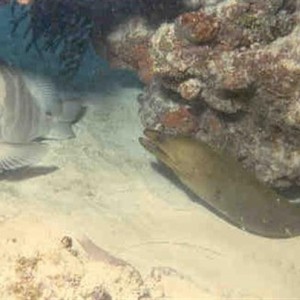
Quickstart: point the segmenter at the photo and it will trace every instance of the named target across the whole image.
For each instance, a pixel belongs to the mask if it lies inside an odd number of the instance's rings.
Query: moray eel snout
[[[163,147],[163,143],[165,139],[164,135],[161,132],[153,130],[147,129],[144,132],[145,137],[140,137],[139,140],[140,144],[147,150],[151,153],[155,155],[158,159],[164,162],[165,162],[170,159],[170,158],[168,154],[164,149]]]

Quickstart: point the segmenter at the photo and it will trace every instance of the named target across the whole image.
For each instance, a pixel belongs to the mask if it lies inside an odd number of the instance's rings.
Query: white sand
[[[35,168],[13,174],[0,182],[1,192],[1,263],[6,280],[0,280],[0,295],[19,280],[20,274],[12,271],[18,256],[33,257],[38,250],[43,258],[36,272],[35,287],[39,281],[51,281],[51,291],[64,294],[63,299],[79,299],[84,291],[91,292],[98,283],[116,299],[137,299],[135,283],[131,283],[127,273],[124,294],[118,292],[120,287],[103,280],[117,267],[113,265],[102,269],[92,267],[94,259],[81,262],[59,249],[60,240],[66,233],[76,240],[85,235],[112,255],[134,266],[134,274],[146,283],[138,285],[139,293],[149,292],[149,297],[167,296],[176,298],[213,299],[285,298],[295,299],[300,295],[299,272],[300,245],[298,238],[287,240],[270,240],[250,235],[227,224],[201,206],[193,202],[172,183],[151,168],[152,157],[138,144],[137,139],[141,134],[135,98],[139,91],[134,89],[116,89],[110,95],[99,97],[98,104],[90,107],[86,116],[76,127],[77,139],[51,143],[49,155]],[[53,266],[53,262],[49,256],[53,251],[62,257],[64,268],[59,264],[52,270],[58,276],[68,270],[68,276],[79,272],[81,280],[77,288],[70,286],[59,287],[59,282],[52,282],[44,271],[44,264]],[[58,167],[47,174],[40,174],[52,166]],[[14,244],[6,240],[16,238],[18,242]],[[95,94],[91,100],[97,101]]]

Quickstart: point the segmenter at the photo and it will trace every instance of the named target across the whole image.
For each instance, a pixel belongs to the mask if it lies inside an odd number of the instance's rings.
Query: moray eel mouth
[[[170,167],[174,166],[174,164],[171,158],[168,154],[164,149],[163,144],[164,142],[167,138],[164,134],[158,131],[149,129],[145,129],[144,132],[145,137],[140,137],[139,140],[140,144],[148,151],[154,155],[161,161]]]
[[[147,150],[151,153],[155,155],[159,154],[164,156],[168,156],[167,155],[163,149],[161,148],[160,144],[164,139],[163,135],[161,132],[153,130],[147,129],[143,131],[145,132],[144,133],[145,137],[140,137],[139,140],[140,144]]]

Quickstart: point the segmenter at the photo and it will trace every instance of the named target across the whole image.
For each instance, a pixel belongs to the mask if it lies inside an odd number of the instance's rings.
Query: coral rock
[[[173,115],[174,108],[169,104],[169,114],[165,104],[173,99],[176,104],[176,112],[180,111],[180,107],[186,107],[187,100],[198,99],[190,102],[189,111],[193,111],[191,119],[197,119],[197,133],[188,132],[193,136],[206,142],[214,147],[225,149],[242,162],[244,166],[255,173],[259,180],[277,188],[300,187],[300,122],[299,124],[300,82],[299,46],[300,40],[299,7],[295,1],[268,1],[226,1],[209,8],[211,16],[206,23],[199,25],[196,21],[183,35],[178,33],[178,20],[184,20],[183,17],[200,15],[205,19],[208,15],[204,7],[204,11],[185,14],[176,19],[175,23],[163,24],[153,33],[150,39],[148,52],[153,62],[153,76],[160,78],[160,89],[170,91],[167,96],[153,102],[158,92],[151,88],[145,91],[140,112],[143,123],[155,127],[160,126],[166,115],[168,123],[170,119],[177,124],[177,134],[182,133],[178,113]],[[187,35],[198,26],[207,26],[215,21],[218,26],[211,25],[210,39],[203,39],[204,43],[186,43]],[[146,119],[150,114],[152,119]]]
[[[300,187],[300,126],[299,121],[300,85],[300,5],[299,1],[285,0],[240,0],[183,0],[184,5],[197,11],[189,12],[172,7],[172,15],[168,11],[166,1],[162,1],[165,12],[169,17],[164,22],[163,18],[156,18],[156,22],[140,14],[140,21],[135,17],[129,18],[120,26],[115,27],[106,37],[107,56],[112,65],[129,68],[137,71],[142,81],[147,85],[144,92],[139,98],[141,120],[145,127],[158,128],[172,134],[186,134],[204,141],[213,147],[225,149],[242,162],[245,168],[255,173],[258,179],[272,187],[281,188]]]
[[[199,97],[200,94],[202,89],[203,84],[197,79],[191,78],[193,79],[189,79],[181,83],[178,88],[178,91],[183,99],[188,100],[193,100]]]
[[[219,22],[215,17],[208,15],[201,11],[197,12],[186,13],[179,16],[175,22],[176,27],[176,31],[179,36],[180,37],[184,38],[193,43],[200,44],[211,42],[216,36],[218,32],[219,28]]]
[[[187,108],[181,106],[178,110],[166,112],[165,114],[161,116],[161,118],[160,122],[164,128],[164,129],[176,131],[176,133],[178,133],[186,135],[191,134],[196,132],[198,128],[198,123],[196,119]]]

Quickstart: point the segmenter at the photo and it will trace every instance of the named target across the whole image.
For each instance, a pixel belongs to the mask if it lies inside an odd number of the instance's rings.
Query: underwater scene
[[[300,0],[0,0],[0,300],[68,300],[241,299],[300,299]]]

